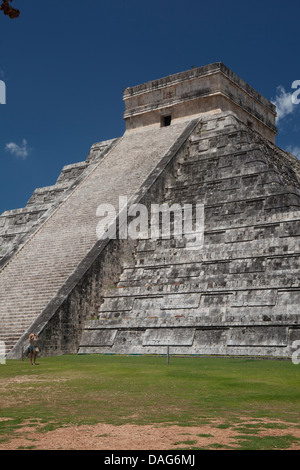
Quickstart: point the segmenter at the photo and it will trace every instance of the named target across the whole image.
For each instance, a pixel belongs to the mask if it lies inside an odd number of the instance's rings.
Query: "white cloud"
[[[26,139],[23,139],[22,145],[20,146],[15,143],[11,142],[6,144],[5,149],[7,151],[12,155],[16,157],[20,158],[24,160],[26,159],[29,153],[29,150]]]
[[[289,93],[285,91],[284,87],[282,86],[278,86],[277,89],[277,93],[276,98],[271,102],[276,105],[277,111],[277,123],[288,115],[294,112],[296,106],[293,102],[292,98],[294,92]]]
[[[300,147],[298,146],[288,146],[286,150],[287,151],[295,156],[299,159],[300,159]]]

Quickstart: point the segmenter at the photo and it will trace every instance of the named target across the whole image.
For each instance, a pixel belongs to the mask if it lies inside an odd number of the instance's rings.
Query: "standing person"
[[[30,348],[29,346],[30,354],[30,359],[31,365],[36,365],[36,359],[38,351],[37,347],[36,346],[36,342],[40,339],[33,333],[29,335]],[[33,363],[32,361],[33,359]]]

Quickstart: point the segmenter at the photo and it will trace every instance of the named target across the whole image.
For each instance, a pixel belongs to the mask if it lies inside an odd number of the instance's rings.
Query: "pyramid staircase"
[[[0,340],[5,343],[8,357],[20,357],[21,349],[28,346],[28,335],[31,330],[39,334],[62,302],[62,289],[65,297],[74,286],[70,280],[87,255],[98,242],[96,229],[99,219],[96,214],[99,204],[106,203],[118,207],[118,195],[131,198],[136,194],[177,140],[189,129],[190,121],[161,129],[145,129],[136,132],[126,133],[99,161],[92,165],[79,183],[72,187],[61,203],[56,205],[47,218],[35,226],[35,230],[22,245],[18,246],[12,257],[5,257],[6,262],[0,271]],[[34,198],[38,196],[39,192],[34,192]]]

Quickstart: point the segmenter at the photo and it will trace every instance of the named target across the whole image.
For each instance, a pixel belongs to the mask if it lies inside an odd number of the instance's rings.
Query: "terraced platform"
[[[300,169],[300,162],[254,135],[231,114],[202,120],[174,160],[172,173],[165,187],[163,201],[171,205],[180,199],[182,204],[200,200],[205,206],[205,227],[204,246],[198,251],[185,249],[184,243],[175,239],[139,241],[132,260],[124,266],[116,288],[108,289],[96,319],[87,323],[79,351],[83,353],[165,353],[168,345],[174,354],[213,354],[283,356],[291,354],[291,344],[299,338],[299,305],[300,295],[299,280],[300,186],[296,171]],[[295,167],[290,166],[291,157]]]

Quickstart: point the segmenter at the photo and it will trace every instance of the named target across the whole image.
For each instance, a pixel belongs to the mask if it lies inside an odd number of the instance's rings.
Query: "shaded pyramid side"
[[[204,247],[198,250],[187,250],[185,240],[142,240],[136,243],[131,259],[124,263],[117,283],[106,290],[93,320],[87,322],[80,346],[79,353],[119,353],[132,354],[165,353],[167,345],[171,347],[171,352],[183,354],[217,354],[279,356],[291,355],[293,342],[300,339],[299,237],[300,233],[300,165],[298,160],[265,140],[243,124],[231,112],[220,115],[203,118],[145,199],[150,211],[150,203],[203,203],[205,208]]]

